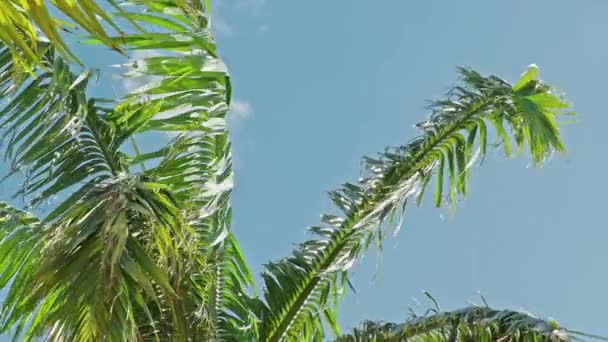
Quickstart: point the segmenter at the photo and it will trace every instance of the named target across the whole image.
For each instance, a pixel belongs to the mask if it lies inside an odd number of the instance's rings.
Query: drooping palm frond
[[[174,49],[183,52],[200,51],[182,59],[171,56],[143,61],[157,66],[148,70],[166,77],[151,92],[167,95],[163,101],[138,101],[149,93],[136,92],[115,107],[86,96],[86,87],[91,73],[73,74],[56,45],[46,44],[36,77],[15,82],[9,46],[2,49],[2,94],[15,93],[0,113],[0,124],[4,130],[6,154],[13,171],[26,173],[26,181],[20,193],[37,205],[58,196],[63,199],[44,220],[45,235],[34,237],[14,235],[0,243],[0,252],[27,254],[30,267],[11,272],[15,265],[6,263],[2,270],[14,283],[28,286],[11,287],[1,315],[3,331],[13,328],[27,340],[43,336],[52,340],[113,340],[154,339],[198,340],[201,336],[226,334],[236,319],[229,319],[245,311],[234,296],[252,281],[236,242],[228,232],[230,211],[227,200],[231,183],[229,144],[224,126],[218,124],[226,114],[229,83],[225,69],[214,59],[208,62],[213,43],[206,27],[188,27],[195,41]],[[203,8],[199,2],[142,2],[152,13],[132,13],[134,20],[157,23],[165,9],[194,26],[204,23]],[[165,121],[172,126],[170,130],[183,133],[178,142],[146,155],[129,155],[124,148],[125,143],[145,132],[163,130]],[[127,40],[135,46],[144,41],[154,41],[158,49],[159,33]],[[181,105],[192,109],[183,115],[169,119],[159,113],[180,110]],[[217,331],[212,333],[197,314],[209,314]],[[154,158],[152,167],[137,174],[134,166]],[[180,38],[172,31],[164,34],[167,39],[177,43]],[[182,12],[181,8],[198,4],[199,8],[188,7],[192,12]],[[203,63],[211,65],[211,70],[201,68]],[[123,37],[116,37],[110,43],[116,43]],[[35,243],[36,249],[25,243]]]
[[[0,122],[6,141],[6,155],[15,171],[24,171],[26,180],[21,191],[23,197],[32,198],[32,206],[72,190],[72,194],[66,198],[45,217],[42,232],[34,236],[9,235],[18,240],[5,239],[0,242],[0,250],[9,251],[14,248],[23,253],[27,252],[27,266],[13,271],[11,288],[0,312],[1,327],[3,331],[16,327],[15,337],[23,333],[23,340],[33,340],[43,336],[51,340],[61,339],[90,341],[108,338],[115,340],[132,340],[140,334],[138,323],[133,315],[135,308],[149,313],[149,304],[159,302],[159,297],[170,298],[177,296],[170,279],[181,259],[181,247],[187,240],[188,225],[182,222],[174,200],[166,187],[141,176],[129,176],[125,156],[119,149],[124,141],[124,133],[112,121],[105,108],[86,96],[86,88],[89,72],[74,75],[67,64],[49,46],[44,61],[53,67],[23,85],[0,113]]]
[[[23,340],[32,340],[44,336],[51,340],[67,340],[92,341],[107,338],[111,340],[133,340],[140,333],[132,312],[136,306],[149,312],[149,306],[164,297],[173,298],[176,294],[170,281],[176,263],[175,251],[183,233],[176,210],[171,204],[170,195],[159,185],[145,180],[125,176],[99,183],[78,200],[78,204],[67,209],[60,217],[47,225],[35,256],[30,256],[35,262],[33,267],[16,275],[16,279],[23,279],[24,287],[12,286],[4,303],[1,317],[4,329],[8,329],[16,324],[20,329],[29,325]],[[8,248],[2,243],[1,249]]]
[[[359,328],[355,328],[352,333],[337,338],[335,342],[380,342],[417,341],[421,342],[432,341],[523,341],[543,341],[550,342],[579,340],[583,338],[591,338],[604,339],[600,337],[583,334],[560,327],[556,321],[538,318],[527,313],[508,310],[497,310],[486,307],[473,306],[450,312],[438,312],[422,317],[414,317],[401,324],[381,322],[366,321]]]
[[[232,176],[230,144],[226,127],[226,116],[229,106],[231,87],[227,70],[217,55],[207,16],[207,7],[201,2],[191,2],[186,10],[173,1],[155,2],[135,1],[145,6],[139,11],[131,11],[124,14],[144,27],[154,27],[153,33],[137,33],[115,38],[125,40],[127,49],[139,51],[164,51],[128,64],[125,77],[153,79],[141,88],[134,89],[114,111],[117,123],[129,125],[127,131],[135,137],[161,133],[174,136],[167,144],[134,157],[129,163],[134,167],[145,164],[143,173],[158,182],[170,186],[175,197],[183,203],[182,213],[191,227],[197,232],[190,244],[197,254],[187,265],[185,272],[188,276],[181,285],[190,294],[184,302],[184,314],[192,324],[190,330],[194,339],[222,339],[242,335],[249,325],[251,315],[246,304],[246,292],[254,282],[236,241],[230,232],[231,210],[228,200],[232,189]]]
[[[42,220],[4,204],[0,205],[0,257],[0,287],[11,287],[0,311],[0,331],[15,329],[15,339],[62,341],[111,341],[318,340],[324,337],[324,324],[340,334],[334,310],[353,262],[373,240],[381,241],[383,223],[398,215],[409,199],[421,195],[433,176],[438,180],[434,198],[439,206],[446,191],[452,203],[467,191],[469,169],[476,157],[486,154],[488,124],[493,125],[508,155],[511,151],[510,132],[520,150],[527,144],[534,161],[539,165],[552,150],[563,151],[554,116],[567,105],[536,78],[534,67],[514,86],[496,77],[484,77],[469,69],[461,69],[463,82],[448,95],[448,100],[434,102],[432,117],[421,125],[423,136],[404,146],[388,150],[378,159],[366,159],[367,175],[357,184],[347,184],[330,195],[344,215],[323,215],[323,226],[310,228],[320,239],[305,242],[291,257],[269,265],[264,275],[265,299],[250,295],[253,280],[232,231],[229,197],[233,186],[230,145],[225,123],[231,96],[231,80],[217,53],[209,27],[209,0],[132,0],[126,8],[114,7],[124,27],[105,32],[114,14],[106,14],[92,1],[53,0],[54,5],[93,37],[88,41],[135,53],[136,61],[124,63],[125,78],[142,78],[145,84],[119,100],[108,101],[90,97],[86,88],[94,73],[86,70],[76,72],[71,62],[76,60],[53,25],[42,1],[10,0],[0,6],[0,32],[0,42],[0,96],[11,95],[7,105],[0,108],[0,125],[12,173],[22,172],[26,179],[19,194],[29,201],[33,211],[46,202],[52,207]]]
[[[44,220],[47,239],[40,242],[33,269],[16,275],[23,283],[38,287],[31,295],[25,295],[26,289],[11,288],[3,313],[3,330],[17,326],[26,340],[43,336],[50,339],[109,340],[214,340],[240,336],[251,327],[247,293],[253,281],[236,240],[230,231],[231,210],[228,201],[232,187],[230,146],[225,123],[230,97],[230,82],[226,69],[217,57],[204,4],[198,1],[132,1],[131,10],[116,13],[139,26],[136,32],[108,38],[113,44],[122,44],[131,51],[154,50],[153,55],[125,65],[125,77],[143,77],[147,84],[143,88],[132,90],[120,103],[87,97],[87,82],[93,73],[86,71],[76,76],[52,43],[48,44],[35,78],[25,78],[17,85],[11,75],[10,49],[4,48],[3,93],[14,93],[8,105],[0,110],[0,124],[5,131],[7,154],[14,172],[23,172],[27,179],[19,194],[30,200],[34,207],[58,196],[63,199]],[[138,141],[144,146],[162,144],[160,148],[130,151],[129,144]],[[52,270],[62,265],[71,265],[58,274]],[[93,273],[82,272],[85,266],[95,267]],[[0,252],[9,246],[0,243]],[[155,144],[145,143],[154,138]]]
[[[89,73],[85,72],[79,75],[73,74],[67,64],[60,58],[53,60],[53,71],[41,75],[24,86],[23,90],[16,94],[10,103],[0,111],[0,125],[4,133],[3,139],[7,147],[6,158],[10,161],[12,172],[25,172],[25,184],[20,193],[26,197],[36,194],[31,203],[36,205],[83,181],[90,180],[101,181],[121,172],[121,156],[118,150],[120,142],[116,140],[109,123],[102,116],[95,100],[87,98],[85,94]]]
[[[329,304],[338,294],[346,272],[372,241],[381,240],[383,225],[402,213],[407,202],[422,196],[432,177],[436,178],[435,200],[438,207],[443,201],[443,193],[448,192],[451,203],[455,203],[457,196],[466,194],[470,167],[477,157],[484,157],[487,148],[488,124],[495,128],[499,140],[509,155],[512,137],[520,150],[527,144],[534,162],[540,165],[551,152],[564,150],[556,124],[556,117],[567,105],[560,97],[556,96],[546,84],[536,79],[537,68],[533,65],[514,86],[495,76],[485,77],[470,69],[460,68],[461,82],[449,92],[447,99],[433,102],[431,117],[418,125],[423,134],[404,146],[388,149],[377,158],[366,158],[366,175],[356,184],[345,184],[341,189],[330,193],[331,199],[342,212],[342,216],[326,215],[322,216],[322,225],[311,228],[317,239],[303,243],[292,256],[267,265],[263,275],[265,288],[264,301],[259,303],[260,341],[305,340],[317,336],[322,328],[323,314],[330,325],[335,321]]]
[[[71,24],[51,15],[47,0],[7,0],[0,2],[0,39],[10,50],[15,63],[16,69],[31,72],[35,65],[39,63],[44,51],[39,48],[41,42],[49,41],[62,56],[69,61],[78,61],[76,55],[72,53],[60,31],[79,29],[101,40],[109,47],[121,52],[120,46],[109,39],[104,23],[110,25],[115,31],[121,31],[115,22],[101,6],[108,5],[120,10],[120,8],[114,0],[97,1],[91,0],[52,0],[53,9],[59,11],[73,22]]]

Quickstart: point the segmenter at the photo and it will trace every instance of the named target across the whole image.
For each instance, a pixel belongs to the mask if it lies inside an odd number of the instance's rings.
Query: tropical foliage
[[[507,310],[500,311],[485,307],[468,307],[463,309],[451,312],[439,312],[435,311],[430,315],[420,317],[414,316],[403,324],[375,322],[369,321],[364,323],[360,329],[355,329],[352,334],[341,336],[336,342],[407,341],[536,341],[564,341],[570,338],[593,337],[577,332],[567,331],[559,327],[556,322],[549,320],[542,320],[528,314]]]
[[[513,85],[495,76],[484,76],[469,68],[459,68],[460,81],[443,99],[432,102],[429,119],[419,124],[420,136],[402,146],[388,148],[375,158],[365,158],[364,177],[329,194],[339,211],[322,216],[321,223],[310,228],[313,237],[296,248],[292,255],[264,266],[262,295],[258,296],[252,276],[230,227],[232,178],[230,143],[225,123],[231,97],[230,77],[218,56],[210,27],[210,2],[193,0],[131,1],[127,3],[64,0],[42,1],[11,0],[0,3],[0,94],[9,101],[0,110],[3,146],[10,178],[20,176],[24,183],[15,195],[28,203],[22,210],[3,202],[0,206],[0,287],[8,289],[0,311],[0,329],[21,340],[78,341],[192,341],[227,340],[284,341],[320,340],[341,333],[337,320],[337,305],[349,283],[348,270],[373,244],[381,244],[387,229],[398,226],[407,204],[422,199],[426,189],[432,186],[437,207],[467,194],[471,166],[483,159],[490,144],[501,144],[507,156],[527,149],[538,166],[554,151],[564,152],[556,121],[569,105],[537,77],[537,68],[533,66]],[[556,324],[519,313],[480,308],[417,317],[401,325],[369,323],[339,341],[489,339],[514,340],[567,340],[570,335]],[[95,98],[87,85],[95,80],[96,71],[87,68],[66,42],[68,38],[80,38],[84,44],[101,44],[127,55],[139,50],[148,57],[122,64],[124,78],[141,78],[145,84],[119,99]],[[141,143],[152,139],[164,143],[155,146]]]

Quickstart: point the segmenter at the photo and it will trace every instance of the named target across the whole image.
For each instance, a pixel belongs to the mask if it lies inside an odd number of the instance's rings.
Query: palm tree
[[[568,333],[559,327],[556,322],[539,319],[528,314],[506,310],[500,311],[485,307],[469,307],[451,312],[445,312],[433,311],[431,315],[427,315],[420,317],[414,316],[403,324],[374,322],[370,321],[363,323],[362,328],[353,330],[352,334],[339,337],[337,342],[406,341],[506,341],[514,340],[531,341],[559,341],[568,339]],[[576,335],[591,338],[595,336],[579,333]]]
[[[513,85],[495,76],[484,76],[469,68],[459,68],[460,81],[443,99],[431,103],[429,119],[419,124],[421,135],[402,146],[388,148],[376,158],[366,158],[364,175],[357,183],[347,183],[329,195],[342,214],[322,216],[321,223],[310,228],[313,238],[301,244],[289,257],[265,265],[262,296],[257,294],[254,281],[230,227],[232,176],[230,144],[225,122],[231,99],[230,77],[218,56],[210,27],[210,0],[130,0],[130,6],[120,6],[113,1],[52,0],[55,12],[62,12],[71,22],[55,19],[43,1],[9,0],[0,3],[0,94],[10,101],[0,109],[0,123],[10,175],[22,176],[23,184],[16,194],[28,203],[21,209],[4,202],[0,205],[0,287],[8,289],[0,311],[0,330],[28,342],[41,338],[50,341],[203,341],[213,340],[282,341],[320,340],[341,333],[336,317],[338,303],[349,283],[348,270],[373,242],[381,244],[386,230],[398,223],[408,202],[419,201],[435,178],[434,198],[437,207],[466,195],[471,166],[486,155],[490,127],[507,156],[527,148],[535,164],[540,165],[553,151],[565,151],[555,120],[569,105],[538,78],[534,65]],[[527,314],[475,307],[453,312],[438,311],[400,324],[368,323],[337,341],[433,340],[476,339],[523,340],[564,340],[581,335]],[[124,64],[123,78],[143,78],[148,83],[117,100],[92,97],[87,86],[96,74],[73,53],[65,39],[85,36],[85,44],[101,44],[126,55],[133,51],[155,51],[148,57]],[[163,146],[139,146],[153,138]]]

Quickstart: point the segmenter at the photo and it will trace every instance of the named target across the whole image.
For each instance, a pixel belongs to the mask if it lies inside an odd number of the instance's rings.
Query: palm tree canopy
[[[355,328],[352,333],[339,337],[335,342],[359,342],[438,341],[540,341],[554,342],[577,340],[581,338],[601,338],[562,328],[555,321],[541,319],[526,313],[508,310],[497,310],[486,307],[473,306],[450,312],[443,312],[435,311],[431,314],[419,317],[414,316],[402,324],[393,323],[366,321],[359,328]]]
[[[111,16],[98,1],[88,0],[52,0],[52,10],[58,11],[70,20],[69,22],[52,16],[48,4],[42,0],[8,0],[0,3],[0,39],[11,51],[17,70],[32,72],[35,65],[42,67],[41,58],[45,50],[39,45],[43,42],[50,42],[64,58],[74,62],[79,62],[78,58],[70,49],[59,31],[81,30],[101,40],[109,47],[117,51],[122,52],[121,48],[109,38],[107,31],[103,24],[109,24],[116,32],[122,32],[118,25],[112,20]],[[110,5],[119,12],[124,13],[114,0],[106,0],[104,5]]]
[[[514,85],[496,76],[484,76],[469,68],[459,68],[460,81],[443,99],[432,102],[429,119],[419,124],[420,136],[401,146],[388,148],[376,158],[366,158],[363,178],[329,193],[339,212],[323,215],[320,224],[310,228],[314,238],[299,245],[291,256],[265,265],[262,297],[255,292],[253,278],[230,228],[232,214],[229,200],[232,188],[231,150],[225,121],[231,98],[231,78],[218,56],[210,26],[208,1],[165,0],[161,1],[132,0],[129,7],[113,7],[117,13],[104,12],[101,2],[56,0],[51,3],[91,37],[85,43],[102,44],[125,53],[134,51],[153,52],[147,57],[121,65],[124,78],[142,78],[148,82],[119,99],[100,99],[92,95],[87,86],[94,81],[95,71],[81,67],[56,29],[43,1],[7,1],[0,6],[0,94],[11,98],[0,110],[0,123],[6,148],[4,152],[13,174],[24,174],[23,186],[16,195],[27,200],[27,212],[3,202],[0,206],[0,287],[9,289],[0,311],[0,330],[23,340],[194,341],[219,340],[294,341],[322,339],[327,326],[340,335],[336,317],[337,305],[348,283],[348,270],[372,243],[381,244],[387,229],[399,221],[407,204],[421,199],[434,178],[435,204],[454,203],[467,193],[471,166],[485,156],[490,139],[495,137],[507,155],[527,150],[538,166],[552,153],[565,151],[556,122],[569,105],[538,77],[534,65]],[[155,138],[164,144],[140,149],[138,142]],[[125,19],[119,27],[112,19],[116,16]],[[42,211],[41,204],[50,204],[50,210]]]

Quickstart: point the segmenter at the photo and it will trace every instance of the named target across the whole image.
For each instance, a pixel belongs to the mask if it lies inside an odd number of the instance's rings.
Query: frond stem
[[[373,194],[372,198],[362,201],[358,209],[354,209],[351,218],[345,221],[341,231],[344,236],[339,239],[340,242],[334,246],[330,245],[330,254],[323,264],[318,267],[317,272],[305,286],[303,291],[297,297],[284,316],[280,323],[267,340],[272,342],[281,341],[289,329],[298,313],[308,298],[315,290],[322,278],[322,276],[318,274],[329,268],[335,259],[339,254],[345,248],[350,237],[360,230],[355,228],[358,222],[364,222],[369,215],[374,212],[375,204],[380,202],[387,197],[388,192],[384,191],[385,187],[380,187],[380,191]],[[409,167],[409,170],[405,170],[406,176],[403,178],[409,178],[421,168],[426,156],[448,137],[455,132],[462,130],[461,124],[467,121],[474,115],[483,110],[495,100],[491,98],[478,104],[449,127],[438,135],[433,138],[433,142],[427,145],[412,157],[393,167],[393,170],[389,171],[384,179],[385,181],[392,174],[401,168]]]

